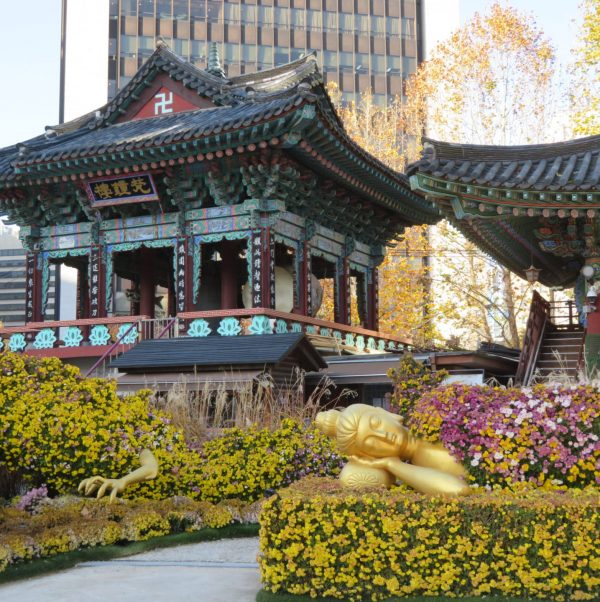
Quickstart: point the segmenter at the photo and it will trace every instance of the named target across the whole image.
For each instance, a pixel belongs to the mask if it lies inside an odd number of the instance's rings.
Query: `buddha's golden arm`
[[[378,468],[383,468],[407,485],[422,493],[432,495],[467,495],[471,491],[466,483],[456,476],[431,468],[408,464],[397,458],[390,458],[370,459],[353,457],[353,461],[363,465]]]
[[[116,498],[118,493],[122,493],[129,485],[136,483],[154,479],[158,474],[159,470],[159,465],[155,457],[150,450],[146,449],[140,453],[140,467],[124,476],[117,479],[110,479],[99,476],[95,476],[85,479],[79,484],[78,491],[88,495],[94,493],[97,489],[97,498],[101,498],[109,491],[111,492],[110,497],[111,502]]]

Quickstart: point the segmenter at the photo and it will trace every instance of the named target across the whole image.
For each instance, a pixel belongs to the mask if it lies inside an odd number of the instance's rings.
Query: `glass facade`
[[[109,98],[113,97],[154,50],[156,37],[161,36],[177,54],[202,68],[206,67],[209,41],[219,43],[222,62],[227,75],[232,76],[278,66],[315,50],[325,81],[337,81],[345,100],[352,100],[363,91],[372,90],[378,103],[385,103],[388,97],[402,93],[402,80],[413,73],[421,56],[421,0],[110,0],[109,55]]]

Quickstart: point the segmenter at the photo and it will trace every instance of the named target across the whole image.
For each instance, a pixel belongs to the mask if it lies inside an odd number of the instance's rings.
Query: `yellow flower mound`
[[[139,453],[145,448],[152,449],[161,467],[159,477],[151,482],[127,488],[126,496],[160,498],[184,492],[198,481],[199,454],[186,446],[181,433],[171,425],[167,415],[149,412],[147,403],[148,391],[121,398],[117,395],[115,382],[82,378],[77,368],[64,364],[55,358],[43,359],[3,352],[0,356],[0,462],[11,471],[21,474],[33,484],[45,483],[52,493],[63,493],[75,490],[82,479],[96,474],[109,477],[122,476],[139,465]]]
[[[75,367],[64,364],[57,359],[43,359],[6,352],[0,355],[0,464],[21,475],[33,486],[46,484],[51,495],[74,492],[82,479],[95,475],[112,478],[122,476],[139,466],[139,453],[146,448],[153,452],[160,465],[159,476],[154,480],[127,488],[124,497],[161,499],[175,495],[184,495],[213,502],[234,498],[251,501],[263,498],[266,491],[286,485],[308,474],[333,475],[339,473],[342,461],[331,439],[312,428],[305,428],[297,422],[285,420],[280,428],[272,431],[255,427],[227,429],[218,437],[205,443],[201,450],[190,449],[185,443],[182,431],[174,427],[166,414],[150,410],[147,401],[149,390],[125,397],[117,396],[115,383],[107,380],[82,378]]]
[[[0,573],[9,566],[39,558],[46,558],[70,551],[97,546],[144,540],[173,533],[198,531],[204,528],[220,528],[235,522],[244,523],[253,522],[257,504],[245,505],[224,503],[217,505],[181,497],[158,500],[119,500],[111,505],[105,500],[85,499],[68,496],[46,501],[37,508],[35,516],[13,507],[0,508]]]
[[[520,492],[498,491],[477,493],[465,498],[436,498],[401,489],[358,494],[342,488],[332,479],[307,478],[266,501],[260,515],[261,575],[266,590],[349,600],[383,600],[392,596],[501,596],[561,601],[598,599],[600,559],[596,539],[600,529],[599,507],[600,493],[595,489],[559,491],[524,489]]]

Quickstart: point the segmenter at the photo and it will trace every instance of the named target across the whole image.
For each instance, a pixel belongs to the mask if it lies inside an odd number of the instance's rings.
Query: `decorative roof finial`
[[[221,65],[219,53],[217,43],[211,41],[209,48],[207,67],[206,71],[211,74],[218,77],[225,78],[225,73]]]
[[[162,36],[158,36],[156,39],[156,47],[157,49],[164,48],[168,48],[168,45],[164,38]]]

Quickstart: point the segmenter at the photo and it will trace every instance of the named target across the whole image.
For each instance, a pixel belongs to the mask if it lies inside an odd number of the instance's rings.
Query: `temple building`
[[[404,350],[411,342],[378,331],[378,269],[386,246],[409,225],[437,222],[440,211],[419,192],[412,191],[406,177],[389,169],[350,140],[329,101],[313,54],[282,67],[226,78],[214,44],[206,71],[192,66],[161,43],[116,97],[97,110],[62,125],[48,128],[43,135],[0,151],[0,212],[20,226],[21,238],[27,252],[26,327],[2,330],[3,344],[12,350],[97,361],[142,339],[213,336],[215,342],[230,336],[305,333],[323,353],[372,353]],[[48,301],[51,265],[65,264],[78,270],[77,319],[68,323],[50,320]],[[334,315],[327,321],[314,318],[320,302],[323,278],[334,282]]]
[[[586,362],[588,370],[594,370],[600,359],[600,303],[596,302],[600,271],[600,135],[560,143],[507,147],[453,144],[426,139],[422,159],[410,166],[408,172],[413,189],[435,203],[445,217],[468,238],[501,264],[533,282],[537,280],[549,287],[575,288],[574,302],[553,304],[534,294],[517,376],[519,382],[530,383],[537,370],[543,376],[554,370],[564,369],[573,376]]]

